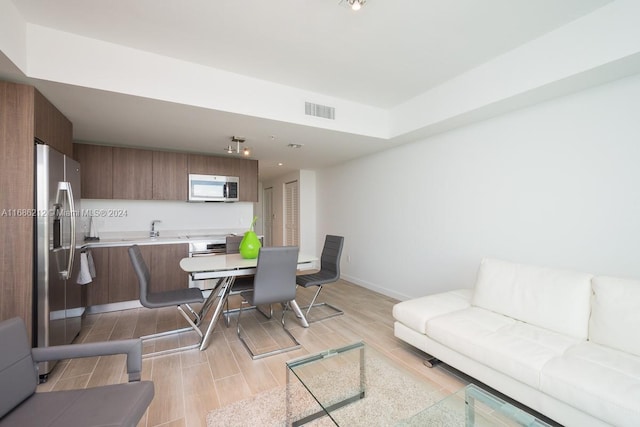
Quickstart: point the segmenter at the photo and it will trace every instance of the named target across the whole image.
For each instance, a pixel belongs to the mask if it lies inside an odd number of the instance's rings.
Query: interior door
[[[283,240],[286,246],[299,246],[299,188],[298,181],[292,181],[285,184],[285,192],[284,227],[284,236]]]

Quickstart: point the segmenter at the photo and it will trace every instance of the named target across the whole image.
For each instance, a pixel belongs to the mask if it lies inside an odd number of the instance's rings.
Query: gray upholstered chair
[[[308,306],[302,307],[302,309],[307,309],[306,316],[308,322],[317,321],[344,314],[343,311],[325,302],[316,304],[316,300],[324,285],[336,282],[340,279],[340,261],[344,240],[344,236],[326,235],[321,257],[321,267],[319,271],[310,274],[298,275],[296,279],[297,285],[307,288],[317,286],[318,288],[311,302]],[[309,319],[309,313],[312,307],[317,307],[319,306],[325,306],[333,310],[333,313],[323,317],[314,319]]]
[[[0,322],[0,340],[2,347],[0,354],[0,426],[7,427],[47,426],[52,427],[126,426],[135,427],[144,414],[154,395],[154,384],[150,381],[141,381],[141,340],[137,339],[35,348],[30,346],[24,321],[19,318],[14,318]],[[84,389],[35,393],[38,382],[37,362],[74,358],[102,356],[126,353],[129,382]]]
[[[192,329],[202,338],[203,334],[199,327],[206,313],[206,307],[203,306],[198,314],[189,304],[204,303],[204,297],[202,291],[198,288],[188,288],[159,292],[151,292],[150,288],[151,284],[151,276],[138,245],[132,245],[128,250],[131,261],[139,282],[140,294],[140,302],[144,307],[151,308],[160,308],[172,306],[176,306],[182,316],[186,319],[190,326],[183,328],[162,332],[141,337],[142,340],[146,340],[160,337],[176,333],[188,331]],[[160,355],[199,347],[200,343],[184,346],[178,348],[145,354],[145,357]],[[182,307],[184,305],[188,310],[190,315],[186,313]]]
[[[268,356],[296,349],[301,346],[291,333],[285,328],[285,316],[289,301],[295,300],[296,288],[295,278],[297,269],[298,247],[288,246],[286,247],[275,247],[261,248],[258,257],[253,289],[240,293],[243,299],[237,318],[237,334],[241,341],[254,359]],[[254,353],[241,334],[241,317],[244,306],[272,305],[277,303],[283,304],[283,310],[281,322],[283,329],[293,342],[292,346],[287,347],[263,353]]]
[[[231,289],[229,293],[229,296],[240,294],[242,292],[248,291],[253,289],[254,279],[254,275],[247,275],[245,276],[238,276],[234,277],[234,281]],[[226,235],[226,254],[236,254],[240,253],[239,248],[241,242],[244,236],[230,235]],[[224,318],[226,326],[229,327],[229,314],[238,310],[230,310],[228,299],[227,300]],[[267,314],[258,309],[258,311],[266,317],[270,319],[273,314],[272,308],[270,306],[270,314]],[[262,245],[262,236],[260,239]]]

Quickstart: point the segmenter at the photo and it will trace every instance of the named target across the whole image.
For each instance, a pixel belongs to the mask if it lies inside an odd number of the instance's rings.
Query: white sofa
[[[593,276],[589,274],[517,264],[493,259],[484,259],[481,264],[474,289],[457,290],[404,301],[395,305],[393,309],[395,336],[558,422],[567,426],[640,426],[640,281]]]

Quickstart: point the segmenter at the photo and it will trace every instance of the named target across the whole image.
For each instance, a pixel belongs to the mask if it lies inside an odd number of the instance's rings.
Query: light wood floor
[[[206,351],[192,350],[143,360],[143,379],[153,381],[155,386],[155,398],[138,426],[206,426],[206,414],[211,410],[285,384],[285,361],[308,354],[360,340],[365,342],[446,392],[453,392],[468,383],[443,367],[428,368],[423,365],[424,354],[394,337],[392,308],[396,300],[344,281],[324,287],[319,299],[344,309],[345,315],[313,323],[309,328],[302,328],[292,313],[287,313],[287,326],[302,345],[301,349],[253,361],[236,335],[234,318],[229,329],[220,319]],[[87,316],[77,342],[91,342],[136,337],[159,331],[173,329],[187,324],[175,308],[152,310],[142,308]],[[59,362],[47,381],[39,386],[39,391],[89,387],[126,381],[125,356],[98,357]],[[145,352],[166,348],[196,341],[197,335],[193,332],[145,343]],[[268,326],[263,336],[255,338],[256,345],[268,347],[272,335],[277,341],[284,332]],[[265,318],[252,310],[242,314],[242,324],[254,322],[266,322]],[[298,301],[302,306],[310,300],[315,289],[298,289]],[[276,311],[277,323],[280,312]]]

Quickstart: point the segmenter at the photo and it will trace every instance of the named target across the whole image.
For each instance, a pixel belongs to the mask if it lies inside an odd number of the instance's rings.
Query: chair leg
[[[195,325],[198,326],[199,326],[202,321],[202,318],[199,313],[198,313],[194,310],[192,308],[189,304],[185,304],[185,305],[189,311],[193,316],[195,320]]]
[[[241,336],[240,327],[240,320],[243,309],[243,305],[246,303],[243,301],[238,311],[237,326],[237,335],[240,340],[244,346],[250,354],[252,359],[254,360],[278,354],[290,351],[297,349],[301,347],[301,345],[296,339],[285,327],[285,315],[286,309],[283,309],[283,313],[281,321],[283,329],[295,345],[263,353],[254,353],[243,337]],[[271,307],[271,313],[273,313],[272,305]]]
[[[203,333],[202,332],[198,326],[201,320],[196,313],[196,322],[194,322],[191,318],[184,310],[181,306],[177,306],[178,309],[182,315],[188,322],[194,330],[201,338],[203,337]],[[193,311],[190,306],[187,303],[186,305],[193,314]]]
[[[270,303],[269,308],[269,314],[267,314],[261,310],[259,306],[255,306],[255,309],[263,315],[266,319],[270,320],[273,316],[273,307]]]
[[[322,285],[319,285],[317,290],[310,304],[310,305],[302,307],[302,309],[306,309],[305,317],[306,317],[308,323],[311,323],[345,314],[342,310],[336,307],[325,302],[316,304],[315,302],[323,287]],[[312,307],[319,307],[321,306],[325,306],[333,310],[335,312],[321,318],[313,319],[309,319],[309,313]]]
[[[226,302],[226,307],[223,316],[225,324],[225,325],[228,329],[230,326],[230,321],[229,321],[231,312],[232,313],[239,312],[240,308],[233,309],[229,309],[228,300],[228,298]],[[270,314],[268,315],[258,308],[259,307],[254,306],[250,306],[245,309],[250,309],[254,308],[258,311],[264,316],[268,319],[272,319],[271,318],[273,314],[273,309],[271,305],[270,308]]]
[[[195,323],[179,304],[177,308],[181,315],[186,319],[190,326],[184,328],[156,333],[140,337],[143,341],[162,337],[192,330],[195,331],[202,339],[203,334],[199,327],[199,323],[201,322],[202,318],[197,314],[193,310],[188,304],[185,304],[190,312],[194,314],[196,319]],[[169,354],[176,352],[197,348],[201,345],[199,341],[198,343],[167,350],[143,354],[142,358],[146,358]]]

